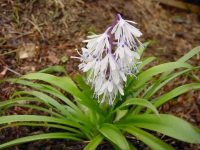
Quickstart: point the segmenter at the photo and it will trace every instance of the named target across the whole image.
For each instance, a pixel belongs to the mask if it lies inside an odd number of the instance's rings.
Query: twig
[[[195,5],[180,1],[174,0],[150,0],[152,1],[156,1],[162,3],[162,4],[178,8],[180,9],[189,10],[196,13],[200,13],[200,7]]]
[[[8,71],[9,71],[19,76],[21,76],[23,75],[10,68],[6,67]]]
[[[45,40],[44,36],[40,29],[38,25],[37,25],[32,21],[27,18],[26,20],[33,25],[36,30],[38,31],[41,36],[43,40]]]
[[[9,51],[2,54],[0,54],[0,56],[2,56],[13,53],[19,50],[17,49],[15,50]],[[0,45],[0,47],[1,47],[1,46]]]

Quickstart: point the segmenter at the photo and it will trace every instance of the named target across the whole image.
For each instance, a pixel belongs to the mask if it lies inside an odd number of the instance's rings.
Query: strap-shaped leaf
[[[70,100],[59,91],[55,89],[55,88],[51,86],[46,84],[36,83],[29,81],[21,79],[9,79],[9,81],[24,85],[29,86],[31,87],[47,93],[52,95],[58,98],[71,107],[70,109],[74,109],[73,117],[76,118],[85,123],[90,124],[86,117],[84,117],[84,115],[80,108],[76,105]]]
[[[17,106],[22,107],[29,108],[41,111],[45,113],[47,113],[52,116],[60,118],[65,118],[65,116],[63,116],[55,112],[51,109],[47,109],[36,105],[26,104],[19,104],[15,102],[11,104],[6,106],[4,109],[4,111],[10,108],[10,107]],[[34,102],[36,102],[35,100]]]
[[[145,66],[149,64],[157,58],[155,57],[147,57],[147,58],[143,60],[141,64],[138,65],[138,70],[140,70],[145,67]]]
[[[161,140],[149,133],[145,131],[131,125],[124,125],[120,126],[122,130],[123,130],[131,134],[143,142],[151,148],[157,150],[173,150],[174,148]]]
[[[200,83],[190,83],[192,84],[188,84],[181,86],[178,87],[163,95],[157,98],[153,101],[153,104],[156,108],[162,105],[168,101],[182,94],[191,90],[200,90]],[[150,112],[150,110],[146,111],[149,112]]]
[[[138,49],[138,53],[139,53],[141,57],[143,53],[151,43],[151,41],[147,41],[149,42],[145,42],[144,44],[140,45]]]
[[[190,51],[178,60],[178,62],[185,62],[191,58],[195,55],[200,53],[200,46],[196,47]]]
[[[39,72],[44,73],[50,73],[57,72],[62,73],[66,73],[66,71],[64,67],[62,66],[51,66],[49,67],[44,69],[39,71]]]
[[[101,115],[105,114],[104,113],[100,108],[97,102],[91,99],[90,99],[81,92],[75,84],[70,77],[67,76],[63,77],[56,77],[56,76],[44,73],[31,73],[29,74],[22,77],[22,78],[34,80],[41,80],[48,83],[58,87],[63,90],[73,95],[74,97],[77,102],[82,104],[86,106],[92,110],[97,112]]]
[[[100,133],[99,135],[98,135],[92,139],[89,143],[89,145],[88,143],[84,149],[85,150],[95,150],[100,143],[101,143],[104,138]]]
[[[43,101],[39,100],[35,97],[31,97],[25,96],[27,97],[23,96],[25,97],[20,97],[14,98],[4,101],[0,102],[0,109],[1,109],[10,105],[16,104],[29,102],[32,101],[39,102],[37,101],[41,102]]]
[[[83,77],[84,76],[82,76],[79,74],[77,74],[74,80],[75,80],[75,81],[78,85],[78,86],[84,93],[85,94],[89,96],[89,97],[93,97],[93,91],[91,87],[91,85],[90,87],[87,83],[86,85],[86,82]]]
[[[21,122],[14,122],[16,123],[9,124],[2,127],[0,127],[0,130],[10,127],[26,126],[30,126],[33,127],[35,126],[40,127],[55,128],[65,130],[71,133],[75,133],[81,137],[85,138],[85,135],[79,130],[75,129],[75,128],[63,125],[48,123],[44,122],[46,123],[37,123]]]
[[[131,85],[130,90],[133,89],[133,90],[136,89],[140,88],[142,86],[154,76],[158,74],[171,71],[178,68],[191,68],[192,66],[186,63],[178,62],[169,62],[171,63],[166,63],[159,65],[153,67],[147,70],[142,72],[138,75],[138,79],[134,81]]]
[[[61,112],[62,114],[62,115],[66,116],[70,116],[70,114],[66,108],[65,110],[65,107],[61,104],[57,102],[57,101],[46,94],[43,93],[38,91],[19,91],[21,92],[16,92],[16,93],[28,95],[32,95],[43,101],[44,103],[49,104],[56,108],[57,112]]]
[[[190,51],[179,59],[178,58],[177,62],[183,62],[181,63],[185,62],[191,58],[195,55],[200,53],[200,46],[199,46],[195,48]],[[164,77],[171,73],[171,71],[167,71],[169,72],[166,72],[161,76]]]
[[[200,143],[200,131],[198,128],[194,127],[189,123],[179,118],[172,115],[162,114],[159,115],[159,118],[157,115],[153,114],[145,114],[141,115],[130,115],[120,121],[120,124],[127,124],[132,125],[137,127],[151,130],[156,131],[163,134],[182,141],[190,143]]]
[[[174,150],[173,147],[172,147],[166,143],[152,135],[145,131],[131,125],[127,125],[129,124],[125,125],[120,125],[120,128],[125,131],[134,136],[138,139],[145,143],[147,145],[151,148],[155,150]]]
[[[44,133],[46,134],[42,134],[36,135],[28,136],[16,139],[6,143],[2,144],[0,144],[0,149],[4,149],[12,146],[15,145],[24,143],[38,140],[51,139],[67,139],[79,141],[80,140],[77,136],[76,138],[76,134],[68,133]]]
[[[152,86],[147,89],[147,91],[145,91],[144,98],[148,99],[152,96],[160,89],[168,83],[179,76],[183,75],[183,74],[187,73],[193,69],[187,69],[182,71],[181,71],[168,76],[163,79],[160,79],[155,82]]]
[[[0,117],[0,125],[3,124],[7,124],[15,122],[40,122],[40,123],[42,122],[53,123],[69,126],[75,128],[77,128],[77,130],[81,130],[81,132],[82,132],[86,135],[87,135],[88,138],[92,138],[91,137],[92,132],[90,128],[88,128],[88,127],[76,122],[75,120],[70,120],[66,118],[58,118],[50,116],[51,117],[47,116],[31,115],[12,115],[8,116],[4,116]]]
[[[148,64],[155,60],[157,58],[155,57],[149,57],[145,59],[144,59],[141,64],[138,65],[138,70],[141,71],[143,67],[144,67]],[[125,92],[125,96],[127,92],[134,81],[135,80],[136,80],[138,79],[134,77],[136,76],[128,76],[128,79],[125,86],[125,91],[124,89]]]
[[[104,124],[103,124],[99,130],[105,137],[106,138],[110,141],[116,145],[121,149],[124,150],[129,150],[129,148],[130,150],[129,145],[125,137],[121,132],[115,125],[106,123]]]
[[[156,108],[152,103],[145,99],[137,98],[134,98],[126,100],[123,104],[122,102],[122,106],[121,104],[117,109],[121,109],[127,106],[133,105],[137,105],[146,107],[153,111],[154,113],[158,114],[158,112]]]
[[[34,115],[11,115],[9,116],[4,116],[0,117],[0,124],[8,124],[14,122],[46,122],[55,123],[71,126],[76,128],[83,129],[83,128],[84,127],[79,124],[75,122],[65,119],[57,118],[55,117]]]

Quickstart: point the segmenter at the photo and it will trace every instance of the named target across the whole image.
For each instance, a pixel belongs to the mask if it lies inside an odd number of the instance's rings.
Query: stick
[[[151,1],[156,1],[162,3],[162,4],[174,7],[181,9],[187,10],[191,11],[195,13],[200,13],[200,7],[195,5],[180,1],[174,0],[153,0]]]

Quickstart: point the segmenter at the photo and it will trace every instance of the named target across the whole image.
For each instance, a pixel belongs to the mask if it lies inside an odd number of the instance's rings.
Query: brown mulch
[[[157,3],[147,0],[57,0],[53,1],[49,0],[0,0],[0,79],[16,76],[39,70],[48,66],[57,65],[64,65],[69,75],[73,75],[78,69],[78,61],[70,58],[72,56],[77,55],[75,50],[80,48],[84,39],[89,32],[101,33],[112,21],[117,13],[121,13],[126,19],[134,20],[143,33],[142,42],[151,40],[153,44],[149,47],[144,56],[157,56],[159,62],[166,62],[176,60],[193,48],[199,45],[200,41],[200,14],[191,13],[186,11],[178,10],[174,8],[163,6]],[[160,111],[174,114],[187,120],[195,125],[200,127],[200,92],[192,91],[163,106]],[[83,145],[79,144],[79,148],[76,144],[59,140],[52,140],[44,142],[34,142],[11,148],[14,149],[71,149],[82,149]],[[0,131],[0,141],[5,141],[17,137],[35,133],[36,132],[45,132],[46,129],[40,128],[32,129],[23,127],[11,129],[4,131]],[[18,87],[12,84],[0,84],[0,100],[6,100]],[[164,91],[168,91],[175,86],[190,82],[190,79],[186,78],[183,79],[179,78],[176,82],[168,85]],[[200,149],[200,147],[183,143],[178,141],[173,145],[180,146],[176,149]],[[200,58],[196,56],[189,62],[195,65],[199,65]],[[10,113],[19,113],[25,111],[15,107]],[[109,145],[105,145],[102,149],[110,149]],[[139,143],[138,146],[141,150],[145,147]],[[173,140],[168,143],[173,143]]]

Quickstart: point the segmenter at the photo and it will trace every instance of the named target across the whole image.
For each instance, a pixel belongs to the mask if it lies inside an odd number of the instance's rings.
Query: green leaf
[[[82,99],[82,95],[80,91],[76,86],[74,82],[72,81],[70,77],[67,76],[63,77],[56,77],[56,76],[44,73],[31,73],[29,74],[28,74],[24,76],[21,77],[23,78],[33,80],[41,80],[45,82],[49,83],[60,88],[65,91],[71,94],[80,100]]]
[[[62,94],[61,92],[56,89],[52,86],[46,84],[38,83],[33,82],[35,81],[30,81],[24,80],[21,78],[13,78],[5,80],[6,82],[10,82],[23,85],[28,86],[33,88],[38,89],[42,91],[49,91],[54,92],[58,94]]]
[[[49,104],[54,107],[55,107],[58,112],[60,112],[65,116],[69,117],[70,115],[69,111],[67,111],[63,105],[59,103],[55,100],[49,96],[41,92],[35,91],[20,91],[22,92],[17,92],[21,94],[32,95],[43,101],[45,103]]]
[[[156,59],[156,57],[150,57],[146,58],[146,59],[142,61],[142,63],[138,65],[138,68],[139,72],[147,65]],[[125,96],[127,92],[126,91],[128,91],[130,87],[136,78],[134,77],[136,76],[128,76],[128,79],[125,86],[125,90],[124,89],[125,92]]]
[[[83,118],[86,118],[83,115],[83,113],[77,105],[76,105],[70,100],[59,91],[57,90],[53,87],[49,85],[38,83],[36,83],[28,81],[21,79],[15,80],[17,79],[11,79],[7,80],[9,81],[20,84],[32,87],[33,88],[34,88],[47,93],[52,95],[58,98],[71,107],[72,110],[73,108],[75,113],[77,114],[72,114],[77,116],[74,118],[78,118],[84,120]]]
[[[77,83],[79,88],[89,97],[92,97],[93,95],[93,91],[91,87],[92,86],[87,85],[85,82],[83,77],[79,74],[77,74],[75,78],[75,82]]]
[[[146,42],[143,44],[139,46],[138,51],[138,52],[141,57],[143,53],[151,43],[151,41],[147,41],[149,42]]]
[[[49,67],[39,71],[41,73],[52,73],[56,72],[61,73],[66,73],[65,68],[62,66],[51,66]]]
[[[15,80],[17,79],[10,79],[9,81],[24,85],[29,86],[36,89],[40,90],[56,97],[56,101],[54,103],[57,103],[57,105],[54,105],[53,103],[47,103],[50,104],[52,105],[48,106],[49,107],[54,109],[54,111],[60,112],[60,109],[61,108],[64,110],[61,110],[63,113],[61,114],[63,114],[69,118],[72,119],[77,122],[80,122],[85,125],[89,128],[92,129],[94,126],[89,119],[91,118],[85,117],[85,115],[83,111],[82,113],[81,109],[65,96],[59,91],[57,90],[53,87],[49,85],[38,83],[36,83],[28,81],[21,79]],[[69,105],[70,107],[67,106],[62,104],[61,103],[59,108],[58,104],[59,105],[57,102],[57,97],[65,103]],[[19,93],[18,91],[16,94],[23,96],[22,94],[25,92],[23,92]],[[43,102],[46,102],[46,105],[48,99],[45,98],[44,97]],[[43,97],[39,96],[38,99],[39,99],[43,98]],[[33,94],[31,92],[25,94],[29,94]],[[53,106],[58,106],[56,108]],[[86,113],[88,114],[89,112],[84,112]],[[51,97],[49,98],[51,99]],[[51,102],[53,101],[49,101]]]
[[[191,58],[195,55],[200,53],[200,46],[199,46],[195,48],[190,51],[178,60],[176,61],[179,62],[183,62],[181,63],[185,62]],[[166,72],[161,76],[164,77],[171,73],[171,71],[167,71],[169,72]]]
[[[180,86],[161,96],[157,98],[154,101],[153,99],[153,104],[156,108],[162,105],[168,101],[182,94],[191,90],[200,90],[200,83],[190,83],[192,84],[188,84]],[[149,112],[150,112],[150,110],[146,111]]]
[[[75,128],[83,129],[83,127],[79,124],[70,120],[58,118],[54,117],[34,115],[11,115],[9,116],[1,116],[0,119],[0,124],[8,124],[14,122],[48,122],[60,124],[71,126]]]
[[[46,116],[32,115],[12,115],[8,116],[4,116],[0,117],[0,125],[3,124],[7,124],[15,122],[34,122],[43,123],[41,122],[47,123],[45,122],[50,123],[54,123],[62,125],[66,125],[72,127],[76,129],[77,127],[77,130],[81,130],[81,132],[82,132],[86,135],[87,135],[88,138],[92,138],[91,137],[90,133],[91,134],[92,130],[86,126],[83,125],[79,123],[74,120],[72,120],[65,118],[59,118]]]
[[[158,112],[156,108],[152,103],[145,99],[137,98],[133,98],[126,100],[123,104],[122,102],[122,106],[121,104],[117,109],[121,109],[127,106],[133,105],[137,105],[146,107],[150,109],[155,113],[158,114]]]
[[[98,135],[92,139],[89,143],[90,144],[87,144],[84,148],[84,150],[95,150],[100,143],[101,143],[104,138],[100,133],[99,135]]]
[[[51,109],[47,109],[36,105],[20,104],[18,104],[15,102],[13,103],[11,104],[13,105],[10,104],[6,106],[6,110],[7,109],[10,107],[16,106],[29,108],[37,110],[42,111],[45,113],[47,113],[51,115],[51,116],[60,117],[58,118],[63,118],[65,117],[55,112]],[[18,100],[17,102],[19,102]],[[34,102],[36,102],[35,100]]]
[[[177,117],[170,115],[164,114],[160,114],[159,117],[157,115],[153,114],[144,114],[142,115],[130,115],[120,121],[120,124],[127,124],[132,125],[137,127],[146,129],[156,131],[163,134],[182,141],[190,143],[200,143],[200,130],[197,128],[192,126],[192,125],[185,121]]]
[[[26,75],[22,77],[22,78],[34,80],[41,80],[48,83],[58,87],[67,92],[73,95],[75,99],[78,103],[82,104],[88,107],[89,109],[99,113],[99,115],[103,115],[104,113],[100,108],[98,102],[89,98],[80,91],[76,85],[71,79],[71,78],[67,76],[63,77],[57,77],[49,74],[41,73],[32,73],[27,75]]]
[[[153,67],[147,70],[142,72],[138,75],[138,79],[136,80],[131,84],[130,91],[131,89],[134,90],[140,88],[142,86],[154,76],[161,73],[171,71],[178,68],[191,68],[191,65],[190,65],[186,63],[176,62],[169,62],[171,63],[166,63],[159,65]]]
[[[27,97],[23,96],[25,97],[20,97],[14,98],[4,101],[0,102],[0,107],[1,109],[10,105],[17,104],[22,103],[20,104],[29,102],[33,101],[37,102],[41,102],[43,101],[36,99],[38,98],[32,97]]]
[[[157,150],[174,150],[173,147],[172,147],[166,143],[145,131],[131,125],[127,124],[128,125],[124,124],[126,125],[119,125],[120,128],[125,131],[134,136],[138,139],[145,143],[147,145],[152,149]]]
[[[155,57],[149,57],[145,59],[144,59],[141,64],[138,65],[138,69],[139,71],[143,69],[141,68],[143,68],[147,65],[149,64],[157,58]]]
[[[130,141],[129,144],[130,150],[137,150],[137,149]]]
[[[24,122],[20,122],[18,123],[14,123],[6,125],[7,126],[0,127],[0,131],[1,130],[5,128],[11,127],[22,126],[28,126],[35,127],[33,126],[41,127],[54,128],[66,130],[71,132],[78,133],[76,134],[85,138],[85,135],[80,131],[72,127],[70,127],[63,125],[55,124],[51,124],[44,122],[46,123],[34,123]]]
[[[175,73],[164,78],[165,79],[160,79],[158,80],[151,86],[145,91],[144,98],[148,99],[152,96],[160,89],[168,83],[177,77],[186,73],[192,70],[193,69],[187,69],[182,71],[181,71],[177,73]]]
[[[125,150],[129,150],[130,148],[128,143],[125,137],[115,125],[106,123],[104,124],[103,124],[99,130],[108,140],[112,142],[120,148],[120,149]]]
[[[43,134],[28,136],[16,139],[6,143],[2,144],[0,144],[0,149],[4,149],[12,146],[15,145],[28,142],[39,140],[50,139],[68,139],[77,141],[82,140],[75,136],[77,135],[70,133],[45,133]]]
[[[122,110],[120,110],[116,109],[116,113],[115,118],[113,122],[117,122],[118,121],[122,118],[128,113],[128,109]],[[115,111],[111,112],[114,113],[114,112]]]
[[[200,46],[196,47],[190,51],[178,60],[178,62],[184,62],[188,60],[195,55],[200,53]]]

